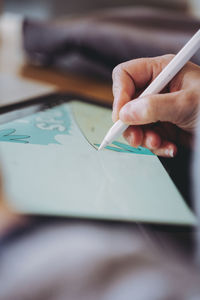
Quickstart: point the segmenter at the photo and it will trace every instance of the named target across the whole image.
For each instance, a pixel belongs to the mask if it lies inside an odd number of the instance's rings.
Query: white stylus
[[[155,79],[146,89],[140,96],[141,97],[145,96],[159,93],[173,78],[183,67],[190,59],[200,47],[200,31],[199,29],[196,33],[180,51],[170,62]],[[110,144],[122,134],[129,126],[129,125],[123,123],[122,121],[118,120],[110,129],[106,135],[98,150],[100,150]]]

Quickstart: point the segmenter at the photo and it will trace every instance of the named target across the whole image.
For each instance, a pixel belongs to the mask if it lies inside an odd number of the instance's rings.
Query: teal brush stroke
[[[154,155],[149,149],[142,147],[135,148],[129,145],[116,141],[115,140],[112,144],[124,149],[131,152],[138,154],[153,155]]]
[[[143,147],[134,148],[129,145],[116,141],[115,140],[112,144],[118,147],[110,146],[109,146],[104,147],[109,150],[112,150],[118,152],[128,153],[137,154],[150,155],[154,155],[150,150]],[[101,145],[99,144],[94,144],[94,145],[99,147]]]
[[[104,147],[109,150],[112,150],[118,152],[129,153],[133,153],[131,151],[127,151],[121,148],[120,148],[109,146]],[[101,145],[99,144],[94,144],[99,146]]]
[[[0,141],[7,142],[23,143],[25,144],[29,142],[25,139],[29,139],[30,137],[31,136],[23,135],[14,135],[12,134],[16,132],[16,130],[12,128],[8,129],[6,129],[0,130]]]

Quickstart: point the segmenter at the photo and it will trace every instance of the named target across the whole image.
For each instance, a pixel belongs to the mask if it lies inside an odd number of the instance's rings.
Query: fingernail
[[[150,138],[149,140],[148,138],[146,142],[146,146],[148,149],[152,149],[152,146]]]
[[[132,140],[132,136],[130,135],[126,137],[127,142],[130,144],[131,144]]]
[[[133,136],[131,134],[129,135],[125,138],[129,145],[133,145]]]
[[[174,150],[172,149],[166,149],[165,151],[165,155],[169,157],[172,157],[173,159],[174,155]]]
[[[169,153],[170,157],[174,157],[174,150],[172,149],[168,151],[170,152]]]

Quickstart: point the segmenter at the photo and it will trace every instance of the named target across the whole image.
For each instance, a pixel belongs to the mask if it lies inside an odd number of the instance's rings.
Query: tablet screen
[[[62,95],[58,104],[43,110],[40,106],[36,106],[33,114],[30,110],[27,116],[14,118],[8,122],[0,125],[0,155],[3,167],[4,181],[9,203],[15,210],[21,213],[30,214],[60,216],[123,221],[135,221],[165,224],[193,225],[196,221],[194,215],[187,205],[157,157],[147,149],[140,147],[136,149],[128,145],[122,137],[101,151],[96,151],[107,131],[112,125],[110,109],[97,105],[84,102],[79,99],[71,99],[66,103],[62,103]]]

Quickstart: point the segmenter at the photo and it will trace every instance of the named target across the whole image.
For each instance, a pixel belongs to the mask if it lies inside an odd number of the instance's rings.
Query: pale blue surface
[[[12,123],[16,125],[16,132],[7,131],[2,132],[2,141],[0,145],[0,152],[5,188],[10,205],[17,211],[23,213],[92,218],[112,220],[138,221],[171,224],[195,224],[195,217],[182,198],[160,162],[155,155],[139,155],[127,150],[123,153],[107,150],[97,151],[88,141],[80,129],[80,124],[86,123],[84,132],[88,133],[89,141],[94,140],[98,143],[99,133],[91,124],[98,121],[100,123],[107,112],[103,110],[100,116],[98,107],[91,109],[92,114],[90,119],[88,105],[72,102],[58,107],[50,112],[41,113]],[[72,107],[77,109],[81,108],[77,116],[88,114],[84,122],[77,125],[72,113]],[[24,136],[31,133],[35,135],[33,140],[36,144],[16,142],[29,139]],[[116,148],[124,147],[123,143],[113,142]],[[38,130],[44,131],[38,135],[43,139],[41,145],[37,135]],[[10,128],[11,123],[6,125],[6,129]],[[33,128],[37,120],[37,129]],[[15,134],[18,137],[9,138]],[[15,143],[9,143],[6,141],[15,141]],[[111,115],[109,110],[106,115]],[[126,150],[131,146],[126,145]],[[83,107],[85,105],[85,113]]]

